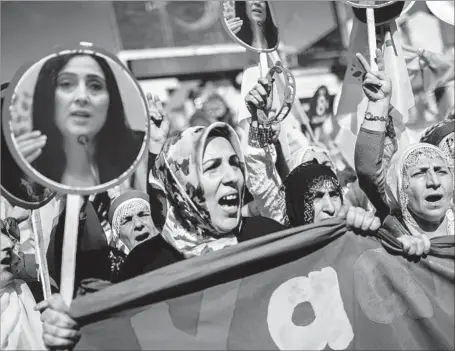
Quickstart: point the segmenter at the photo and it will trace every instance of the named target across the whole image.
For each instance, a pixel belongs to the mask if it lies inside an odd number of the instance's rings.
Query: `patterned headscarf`
[[[320,164],[315,161],[310,161],[300,165],[291,172],[284,181],[287,214],[290,225],[294,227],[314,223],[314,200],[316,192],[322,190],[335,188],[343,203],[343,194],[342,189],[335,174],[329,167]]]
[[[225,123],[218,122],[206,127],[192,127],[172,137],[168,138],[155,162],[155,176],[164,186],[169,204],[167,219],[162,232],[164,239],[187,258],[204,254],[210,251],[215,251],[238,243],[234,233],[224,236],[217,235],[218,231],[213,226],[206,203],[203,185],[201,181],[203,156],[208,137],[215,134],[225,137],[231,144],[240,161],[241,171],[245,177],[245,162],[239,139],[233,129]],[[234,232],[239,232],[241,225],[241,209],[243,205],[244,188],[240,196],[239,212],[238,216],[239,222],[238,228]]]
[[[411,232],[421,233],[420,228],[408,210],[408,197],[406,191],[409,185],[410,178],[407,171],[411,167],[415,165],[421,157],[436,158],[442,159],[448,166],[454,179],[453,167],[447,156],[436,146],[426,143],[418,143],[396,153],[393,157],[387,172],[386,178],[385,189],[386,201],[392,213],[403,221]],[[447,212],[453,212],[450,208]]]
[[[129,250],[124,244],[120,242],[119,234],[122,221],[125,217],[134,215],[142,211],[152,212],[151,211],[148,195],[145,193],[135,190],[125,192],[113,200],[109,210],[108,218],[113,230],[113,236],[112,240],[118,248],[128,254]]]

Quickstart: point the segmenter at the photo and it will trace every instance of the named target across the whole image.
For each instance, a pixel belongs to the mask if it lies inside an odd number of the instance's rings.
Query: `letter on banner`
[[[331,267],[326,267],[321,270],[309,273],[308,277],[298,277],[290,279],[279,286],[273,293],[270,299],[268,310],[267,321],[270,335],[280,350],[322,350],[328,345],[335,350],[345,350],[354,338],[354,332],[343,305],[336,271]],[[314,310],[315,319],[308,326],[301,326],[295,325],[292,318],[295,309],[300,303],[309,302]]]

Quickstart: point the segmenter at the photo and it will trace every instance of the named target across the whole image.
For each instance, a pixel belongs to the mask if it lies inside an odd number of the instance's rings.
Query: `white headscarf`
[[[437,157],[443,159],[449,168],[454,180],[454,170],[446,156],[439,148],[433,145],[425,143],[418,143],[408,147],[408,148],[399,150],[392,158],[387,172],[385,188],[386,202],[393,213],[401,218],[412,233],[417,233],[422,234],[422,231],[410,213],[408,207],[408,197],[406,191],[408,186],[409,178],[405,171],[406,165],[411,163],[422,156],[427,156],[433,158]],[[448,218],[448,235],[454,235],[453,222],[453,210],[449,208],[446,215]]]

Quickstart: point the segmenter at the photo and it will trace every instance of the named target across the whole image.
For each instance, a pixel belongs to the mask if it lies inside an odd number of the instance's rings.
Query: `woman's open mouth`
[[[238,193],[234,193],[236,194],[231,194],[223,196],[218,202],[219,204],[223,209],[225,211],[230,214],[235,214],[237,213],[240,202],[239,196]]]
[[[137,242],[141,242],[144,241],[149,238],[150,234],[148,231],[146,232],[141,234],[135,237],[135,239]]]
[[[438,204],[443,197],[443,195],[439,194],[433,194],[428,196],[424,199],[429,203],[434,204]]]

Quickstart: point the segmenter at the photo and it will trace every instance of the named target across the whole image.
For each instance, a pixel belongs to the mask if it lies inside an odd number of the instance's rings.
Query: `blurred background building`
[[[215,103],[204,111],[215,116],[226,114],[228,109],[234,116],[239,102],[239,92],[242,71],[256,59],[226,34],[220,20],[222,1],[151,1],[1,1],[1,82],[8,82],[22,65],[43,56],[56,46],[88,41],[117,55],[129,68],[145,92],[150,92],[159,96],[172,116],[174,129],[184,128],[208,100],[215,94],[223,97],[227,106]],[[346,67],[346,53],[352,21],[352,9],[341,1],[279,1],[273,2],[280,33],[280,56],[296,76],[297,96],[308,113],[311,99],[318,87],[325,84],[332,99],[339,92]],[[441,21],[432,15],[424,1],[417,1],[400,21],[404,43],[417,48],[425,48],[437,53],[453,53],[454,43],[453,27]]]

